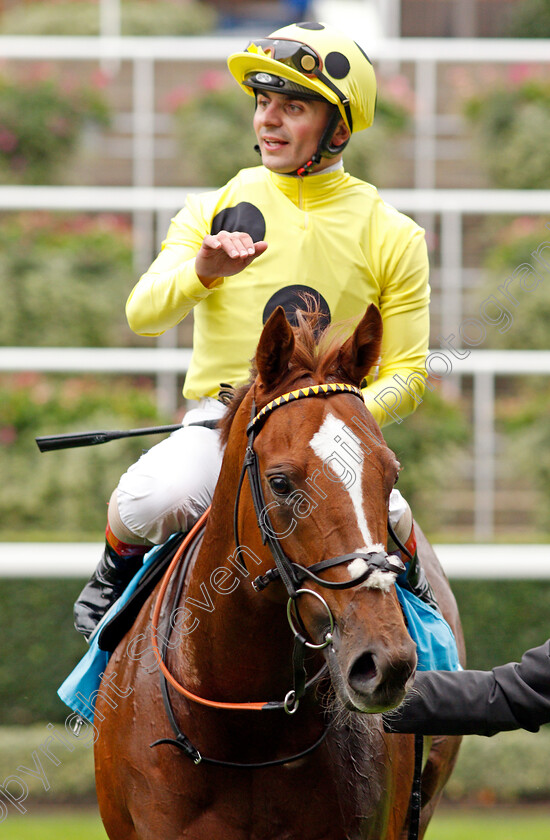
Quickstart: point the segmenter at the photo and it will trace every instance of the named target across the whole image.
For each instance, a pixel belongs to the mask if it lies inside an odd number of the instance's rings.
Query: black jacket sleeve
[[[436,671],[418,672],[414,685],[399,708],[384,715],[385,731],[434,735],[461,735],[474,734],[491,736],[497,732],[522,728],[534,732],[543,724],[550,722],[550,640],[543,645],[525,652],[520,663],[509,663],[487,672],[468,670],[458,672]]]

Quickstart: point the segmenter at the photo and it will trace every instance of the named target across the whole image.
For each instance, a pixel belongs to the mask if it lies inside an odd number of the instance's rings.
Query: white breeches
[[[164,543],[172,533],[189,530],[211,503],[220,470],[223,453],[219,443],[220,434],[218,430],[189,424],[204,420],[221,418],[227,408],[215,398],[202,399],[198,407],[187,412],[181,428],[143,454],[139,460],[129,468],[120,480],[116,493],[118,512],[124,526],[134,535],[157,545]],[[390,520],[393,527],[410,507],[398,490],[394,489],[390,497]]]
[[[212,397],[201,400],[198,407],[187,412],[181,428],[143,454],[120,479],[116,495],[120,517],[124,525],[135,535],[158,545],[164,543],[172,533],[189,530],[210,504],[219,474],[223,454],[219,444],[220,431],[206,427],[189,425],[198,421],[221,418],[226,409],[222,403]]]

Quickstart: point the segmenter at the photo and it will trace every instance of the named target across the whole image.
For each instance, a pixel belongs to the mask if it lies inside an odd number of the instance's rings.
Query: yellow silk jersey
[[[380,309],[384,328],[380,366],[375,382],[371,376],[364,391],[367,406],[381,426],[393,419],[384,407],[383,392],[400,384],[399,417],[412,412],[423,396],[429,329],[428,259],[423,229],[383,201],[374,187],[346,173],[343,168],[302,178],[277,174],[261,166],[242,170],[220,190],[188,197],[186,205],[173,220],[159,255],[134,288],[125,308],[131,329],[140,335],[157,336],[182,321],[195,306],[193,351],[183,395],[191,399],[217,395],[220,382],[236,385],[247,382],[250,366],[265,321],[278,304],[293,312],[302,292],[315,292],[332,323],[353,319],[349,333],[372,302]],[[195,257],[206,234],[222,231],[248,231],[254,240],[265,239],[269,248],[238,275],[217,279],[207,290],[195,273]]]

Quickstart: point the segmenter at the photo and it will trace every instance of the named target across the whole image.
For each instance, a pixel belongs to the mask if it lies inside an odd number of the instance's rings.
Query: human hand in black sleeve
[[[428,735],[492,735],[497,732],[522,728],[536,732],[541,725],[550,722],[550,639],[545,644],[525,652],[520,663],[509,663],[489,671],[466,670],[458,672],[436,671],[418,672],[414,685],[399,708],[384,715],[384,724],[387,731],[413,733]]]

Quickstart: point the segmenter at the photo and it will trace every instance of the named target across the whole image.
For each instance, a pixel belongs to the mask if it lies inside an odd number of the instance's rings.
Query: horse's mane
[[[273,399],[298,387],[298,383],[305,379],[310,379],[312,385],[334,381],[350,381],[338,364],[339,352],[344,339],[349,334],[352,321],[326,325],[326,317],[313,296],[304,296],[304,309],[297,309],[295,315],[298,323],[293,328],[295,343],[294,351],[288,367],[287,373],[270,391],[264,390],[256,405],[257,411]],[[254,360],[250,370],[249,381],[236,390],[226,413],[219,424],[222,444],[226,444],[229,436],[229,432],[235,416],[246,395],[259,375]]]

